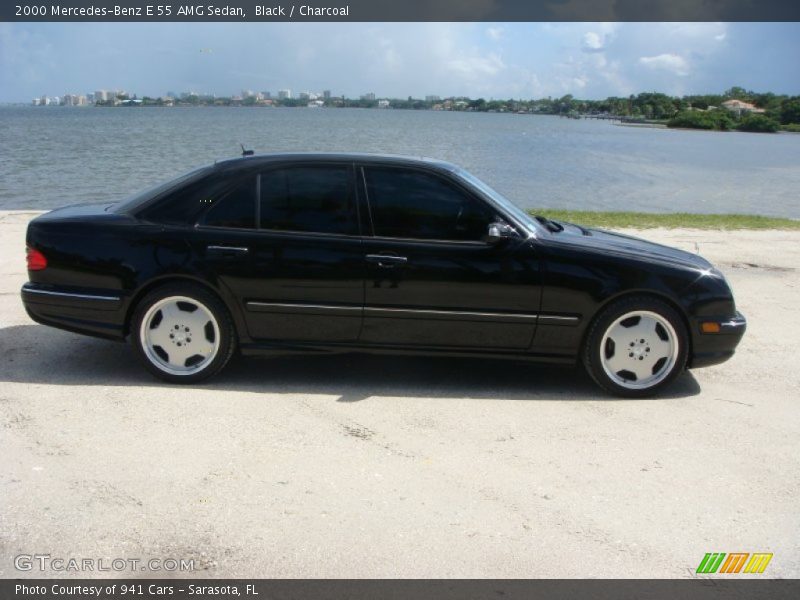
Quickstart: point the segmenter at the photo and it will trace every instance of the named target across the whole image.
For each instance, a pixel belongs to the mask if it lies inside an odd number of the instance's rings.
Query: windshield
[[[473,175],[466,171],[461,169],[456,169],[455,174],[482,192],[513,217],[531,233],[536,233],[537,227],[533,219],[530,215],[482,181]]]
[[[204,166],[193,170],[178,177],[162,183],[127,198],[112,206],[111,211],[118,213],[132,213],[152,199],[176,187],[200,178],[210,171],[212,167]]]

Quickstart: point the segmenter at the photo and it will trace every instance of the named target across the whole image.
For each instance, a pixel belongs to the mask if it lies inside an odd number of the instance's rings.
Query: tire
[[[131,339],[135,352],[147,370],[158,378],[173,383],[194,383],[208,378],[223,370],[236,349],[236,334],[233,322],[226,307],[216,295],[199,285],[190,283],[171,283],[160,287],[148,293],[137,305],[132,318]]]
[[[640,398],[654,395],[669,385],[686,367],[689,345],[687,330],[681,317],[675,309],[665,302],[655,298],[644,296],[635,296],[621,299],[611,304],[600,312],[591,326],[583,350],[583,362],[588,373],[601,388],[613,395],[631,398]]]

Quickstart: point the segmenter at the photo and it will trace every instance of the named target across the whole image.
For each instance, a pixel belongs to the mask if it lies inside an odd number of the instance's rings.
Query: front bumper
[[[122,339],[124,335],[124,319],[123,300],[120,296],[101,291],[70,289],[31,283],[25,283],[21,290],[22,302],[27,313],[36,322],[78,333],[112,339]]]
[[[729,359],[734,353],[745,332],[747,324],[744,316],[737,311],[736,315],[732,317],[717,319],[706,317],[695,319],[693,326],[693,351],[689,364],[689,368],[697,368],[709,366],[721,363]],[[701,324],[710,322],[719,323],[719,333],[703,333]]]

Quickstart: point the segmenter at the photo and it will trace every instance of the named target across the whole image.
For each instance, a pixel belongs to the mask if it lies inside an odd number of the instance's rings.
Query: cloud
[[[487,36],[491,39],[496,41],[500,39],[503,35],[504,31],[504,27],[488,27],[486,31]]]
[[[603,38],[598,33],[590,31],[584,34],[583,38],[582,47],[581,46],[582,51],[589,53],[601,52],[605,49]]]
[[[484,57],[478,56],[451,59],[447,64],[450,70],[454,71],[460,75],[470,79],[486,76],[494,76],[506,68],[500,56],[494,53],[491,53]]]
[[[689,66],[686,60],[682,57],[673,53],[664,53],[656,56],[644,57],[639,58],[638,63],[651,69],[662,70],[668,71],[680,76],[685,76],[689,74]]]
[[[800,93],[800,67],[794,58],[800,48],[800,23],[685,23],[681,22],[615,23],[432,23],[407,23],[0,23],[0,101],[27,101],[36,96],[117,88],[153,96],[188,90],[228,95],[247,89],[273,91],[283,88],[314,91],[328,90],[353,97],[371,91],[382,97],[423,97],[428,94],[504,98],[558,97],[569,93],[588,99],[634,94],[646,90],[672,94],[718,92],[734,86],[792,94]],[[202,48],[213,48],[213,53],[198,52]]]

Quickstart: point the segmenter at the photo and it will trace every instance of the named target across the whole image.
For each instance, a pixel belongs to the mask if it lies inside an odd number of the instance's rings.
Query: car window
[[[248,228],[255,228],[255,204],[256,192],[254,176],[248,176],[224,192],[216,199],[211,207],[205,214],[201,220],[201,224],[208,226],[221,227]],[[207,200],[203,198],[199,200]]]
[[[143,209],[139,216],[146,220],[162,224],[187,225],[193,226],[198,220],[200,214],[208,210],[215,201],[231,190],[232,184],[230,177],[224,177],[213,175],[194,183],[182,187]]]
[[[376,237],[389,237],[465,241],[479,241],[485,236],[494,216],[490,208],[480,201],[470,196],[436,176],[418,171],[396,168],[365,168],[367,194]]]
[[[114,205],[112,210],[117,213],[124,214],[132,214],[155,198],[172,189],[177,189],[185,185],[198,181],[213,171],[213,167],[206,166],[191,171],[177,178],[162,183],[128,198]]]
[[[349,184],[349,170],[347,166],[314,166],[272,169],[261,174],[260,187],[260,228],[267,229],[289,231],[346,234],[357,234],[355,207]]]

